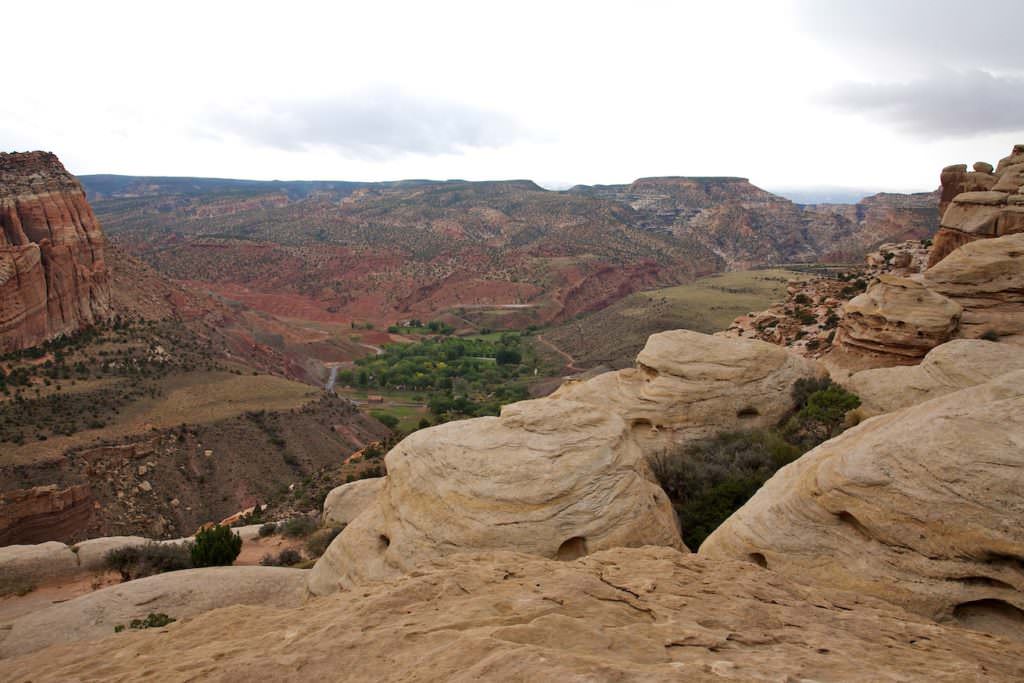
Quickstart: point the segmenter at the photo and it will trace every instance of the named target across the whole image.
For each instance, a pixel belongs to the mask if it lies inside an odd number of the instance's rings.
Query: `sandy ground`
[[[85,574],[70,580],[59,581],[42,584],[23,596],[11,595],[0,597],[0,625],[16,618],[80,596],[102,588],[118,584],[121,578],[115,571],[106,573]],[[267,554],[275,555],[285,548],[294,548],[302,551],[305,539],[293,539],[275,535],[270,537],[253,539],[243,543],[242,551],[234,564],[235,566],[258,565],[262,557]]]

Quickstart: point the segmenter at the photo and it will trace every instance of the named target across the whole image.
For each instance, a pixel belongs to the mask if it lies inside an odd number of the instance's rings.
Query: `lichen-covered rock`
[[[842,383],[862,400],[857,414],[864,418],[908,407],[962,389],[984,383],[1014,370],[1024,370],[1024,353],[1018,346],[981,340],[956,339],[941,345],[930,351],[918,365],[871,369],[855,373]]]
[[[761,428],[774,425],[792,408],[791,388],[798,379],[819,376],[824,372],[814,361],[799,356],[779,346],[758,340],[707,335],[686,330],[674,330],[651,335],[637,358],[636,367],[603,374],[585,381],[565,383],[551,398],[578,401],[617,413],[630,425],[648,457],[674,443],[709,437],[724,430]]]
[[[161,629],[122,633],[100,640],[57,647],[0,662],[0,678],[11,681],[136,680],[148,672],[175,680],[372,681],[696,681],[932,681],[1021,680],[1024,676],[1024,644],[933,622],[864,596],[804,586],[748,563],[709,560],[663,548],[607,550],[570,563],[505,552],[453,557],[439,566],[399,580],[309,602],[293,610],[244,605],[215,610]]]
[[[79,182],[65,170],[55,155],[42,152],[0,153],[0,353],[32,346],[55,336],[76,331],[110,315],[109,274],[104,260],[105,240]]]
[[[332,489],[325,498],[323,506],[322,525],[330,527],[337,527],[349,524],[362,512],[370,506],[386,480],[382,477],[377,477],[354,481]]]
[[[654,481],[638,445],[620,416],[591,405],[568,400],[537,399],[504,406],[500,416],[457,421],[412,433],[386,454],[388,476],[373,503],[338,536],[312,570],[309,582],[310,592],[321,595],[369,581],[394,578],[457,552],[509,549],[545,557],[570,559],[606,548],[622,546],[663,545],[682,548],[677,521],[666,494]]]
[[[862,294],[844,304],[836,340],[839,345],[849,350],[871,353],[897,361],[911,362],[922,357],[931,349],[951,339],[959,328],[962,311],[957,303],[930,290],[917,281],[884,274]]]
[[[963,308],[962,336],[977,337],[988,332],[1004,335],[1016,335],[1024,333],[1024,233],[987,240],[979,240],[964,246],[925,272],[924,283],[928,288],[955,301]]]
[[[703,543],[699,553],[710,558],[749,559],[797,581],[873,595],[936,620],[957,619],[978,628],[1021,637],[1024,618],[1024,497],[1024,371],[1016,371],[988,383],[936,398],[906,409],[872,418],[819,446],[781,470]]]

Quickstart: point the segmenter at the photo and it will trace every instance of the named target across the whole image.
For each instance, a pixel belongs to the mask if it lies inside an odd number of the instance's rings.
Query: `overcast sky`
[[[48,149],[57,153],[72,172],[233,177],[267,179],[532,178],[544,184],[625,182],[649,175],[740,175],[768,188],[839,186],[907,191],[934,189],[942,165],[996,160],[1024,139],[1024,1],[988,0],[982,6],[958,0],[815,0],[731,2],[426,2],[242,2],[104,3],[31,1],[6,4],[3,9],[4,94],[0,97],[0,150]]]

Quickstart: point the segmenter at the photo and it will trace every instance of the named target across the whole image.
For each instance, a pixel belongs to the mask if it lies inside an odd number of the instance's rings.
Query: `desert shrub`
[[[305,548],[309,556],[313,558],[322,556],[330,544],[341,532],[345,526],[320,529],[310,535],[306,542]]]
[[[861,405],[859,397],[828,380],[799,380],[793,387],[793,396],[799,410],[788,420],[783,430],[787,437],[792,441],[801,443],[804,447],[808,448],[832,438],[842,431],[846,413]],[[820,387],[808,393],[807,390],[816,386]],[[801,381],[807,383],[799,387]]]
[[[191,551],[192,563],[197,567],[220,566],[230,566],[241,552],[242,541],[239,535],[228,527],[217,525],[200,530],[196,535]]]
[[[269,553],[264,555],[260,561],[260,565],[265,566],[292,566],[302,562],[302,556],[296,549],[290,548],[285,548],[276,555]]]
[[[291,518],[279,524],[279,532],[284,536],[293,538],[307,536],[317,529],[317,523],[309,517],[303,515],[299,515]]]
[[[164,544],[150,542],[143,545],[125,546],[108,551],[104,558],[104,563],[107,568],[120,574],[122,581],[128,581],[160,573],[191,568],[193,564],[191,543],[172,543]]]
[[[160,628],[176,621],[176,619],[164,613],[151,613],[144,619],[133,619],[128,626],[133,629],[137,629]],[[115,633],[119,633],[125,630],[125,625],[121,624],[114,627]]]
[[[259,528],[258,533],[260,537],[266,537],[274,535],[277,531],[277,523],[269,522],[264,524]]]
[[[994,342],[998,342],[1000,338],[999,334],[995,330],[989,329],[984,332],[980,337],[980,339]]]
[[[656,457],[651,461],[654,474],[672,502],[680,521],[684,542],[695,551],[706,537],[747,500],[781,467],[798,458],[803,453],[800,448],[788,442],[775,430],[753,430],[722,433],[713,438],[695,442]]]

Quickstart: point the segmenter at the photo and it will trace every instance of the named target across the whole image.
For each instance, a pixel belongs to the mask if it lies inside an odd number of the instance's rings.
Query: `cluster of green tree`
[[[392,325],[387,328],[387,331],[392,334],[426,334],[430,333],[444,335],[450,335],[454,332],[454,328],[446,323],[436,320],[429,321],[425,326],[419,319],[412,319],[406,323],[399,325]]]
[[[694,550],[728,517],[740,507],[779,469],[820,443],[842,432],[846,413],[860,405],[859,397],[826,380],[799,380],[793,387],[795,410],[773,429],[727,432],[665,453],[653,460],[652,467],[659,482],[668,495],[679,517],[685,544]]]

